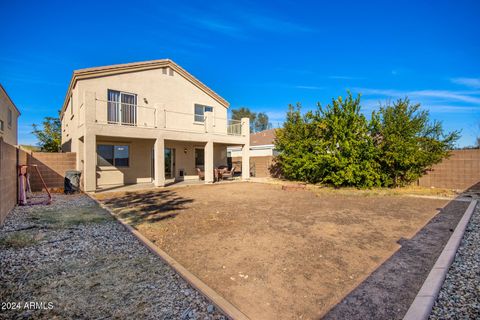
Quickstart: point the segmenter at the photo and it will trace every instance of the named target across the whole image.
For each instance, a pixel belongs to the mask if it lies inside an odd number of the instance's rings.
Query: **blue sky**
[[[365,113],[369,114],[380,102],[406,96],[430,110],[432,118],[442,121],[447,130],[463,130],[459,146],[473,145],[480,132],[480,1],[277,1],[266,2],[248,1],[139,1],[132,2],[74,1],[0,1],[2,16],[0,23],[0,80],[22,113],[19,128],[19,143],[35,143],[31,133],[31,123],[40,123],[45,116],[54,116],[61,106],[73,69],[154,59],[167,58],[174,60],[229,101],[232,108],[243,106],[267,113],[274,125],[281,124],[289,104],[302,103],[305,109],[313,109],[317,102],[324,104],[350,90],[355,94],[361,93]]]

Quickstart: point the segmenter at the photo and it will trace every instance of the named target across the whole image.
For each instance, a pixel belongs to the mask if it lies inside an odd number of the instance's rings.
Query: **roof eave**
[[[119,74],[123,73],[143,71],[161,68],[164,67],[170,67],[200,89],[227,108],[229,107],[229,103],[219,95],[170,59],[165,59],[161,60],[157,60],[137,63],[116,65],[103,67],[82,69],[74,71],[65,97],[61,112],[61,118],[64,112],[72,90],[80,79],[81,80],[101,77]]]

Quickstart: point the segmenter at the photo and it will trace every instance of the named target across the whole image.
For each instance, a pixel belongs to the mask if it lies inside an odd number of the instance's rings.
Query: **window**
[[[4,121],[2,120],[0,120],[0,131],[4,131]]]
[[[202,148],[195,148],[195,167],[203,168],[204,166],[204,149]]]
[[[101,166],[129,167],[129,145],[112,145],[98,144],[97,147],[97,165]]]
[[[70,115],[73,115],[73,96],[70,96],[69,107],[70,105]]]
[[[135,126],[137,122],[137,95],[118,91],[108,90],[107,97],[108,95],[107,118],[108,123],[120,124],[125,125],[131,125]]]
[[[205,120],[205,112],[213,112],[213,107],[196,104],[195,103],[194,110],[194,121],[197,122],[204,122]]]
[[[9,127],[13,126],[12,125],[12,117],[13,119],[12,112],[12,111],[9,107],[8,111],[8,115],[7,122]]]

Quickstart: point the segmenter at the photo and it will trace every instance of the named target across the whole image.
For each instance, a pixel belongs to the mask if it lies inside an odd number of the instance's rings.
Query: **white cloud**
[[[456,84],[463,85],[469,87],[476,88],[480,88],[480,78],[452,78],[451,81],[452,82]]]
[[[407,91],[403,91],[388,89],[355,88],[354,90],[364,95],[374,95],[392,98],[401,98],[405,97],[416,98],[422,98],[439,100],[456,101],[475,104],[480,104],[480,98],[477,91],[462,91],[440,90],[425,90]]]
[[[317,90],[322,90],[325,88],[323,87],[316,86],[300,85],[295,85],[297,86],[293,86],[298,89]]]

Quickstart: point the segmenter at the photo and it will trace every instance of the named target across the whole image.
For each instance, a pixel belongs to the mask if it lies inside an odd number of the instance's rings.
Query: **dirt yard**
[[[340,301],[400,247],[397,241],[412,237],[447,204],[447,200],[421,198],[402,196],[370,196],[366,194],[354,195],[314,192],[306,190],[286,191],[279,185],[255,183],[234,183],[207,186],[203,185],[178,188],[171,188],[133,193],[119,193],[97,194],[98,198],[174,258],[253,319],[311,319],[321,317]]]

